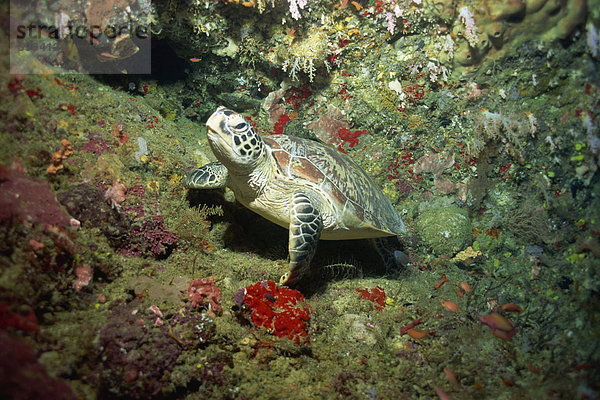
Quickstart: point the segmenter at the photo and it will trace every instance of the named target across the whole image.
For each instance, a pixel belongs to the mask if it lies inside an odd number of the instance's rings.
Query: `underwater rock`
[[[346,332],[345,335],[359,343],[369,346],[373,346],[377,344],[377,337],[380,333],[380,329],[374,326],[369,322],[369,318],[365,316],[356,314],[345,314],[339,326],[340,331]]]
[[[350,125],[347,120],[347,116],[339,109],[332,105],[329,105],[325,114],[324,114],[317,120],[306,125],[306,128],[312,130],[318,138],[324,142],[336,146],[343,144],[339,135],[339,131],[345,129],[349,129]]]
[[[453,256],[470,244],[472,233],[470,221],[465,211],[457,207],[438,207],[426,209],[417,220],[417,229],[423,241],[438,255]]]
[[[71,226],[70,222],[71,218],[68,214],[64,212],[57,202],[55,196],[47,182],[38,179],[32,178],[22,173],[8,169],[0,164],[0,224],[11,224],[16,220],[20,220],[24,223],[32,223],[42,225],[49,225],[63,228]]]
[[[128,235],[130,222],[106,201],[104,193],[99,189],[93,186],[86,184],[79,184],[62,193],[58,194],[58,200],[67,210],[72,215],[82,223],[89,223],[93,226],[100,228],[101,232],[107,237],[110,245],[116,249],[120,248],[124,243],[123,239]]]
[[[519,45],[527,41],[538,40],[550,42],[556,40],[564,40],[575,34],[577,28],[585,23],[588,9],[588,0],[568,0],[563,2],[543,0],[501,0],[503,1],[486,2],[484,7],[478,8],[462,7],[463,15],[467,13],[472,17],[468,21],[463,18],[456,18],[451,31],[456,37],[456,48],[454,54],[454,74],[458,76],[468,74],[483,65],[488,65],[506,54],[512,49],[517,49]],[[438,7],[438,12],[442,12],[445,7]]]
[[[130,398],[141,398],[148,399],[167,394],[173,388],[168,383],[170,374],[181,351],[179,343],[169,334],[169,329],[166,325],[158,326],[154,323],[156,316],[152,311],[148,311],[138,300],[128,304],[117,304],[112,307],[110,317],[99,333],[99,350],[101,362],[101,377],[103,398],[111,398],[123,396]]]
[[[0,330],[0,343],[2,343],[2,351],[0,351],[0,398],[9,399],[28,399],[39,398],[68,400],[77,398],[70,388],[64,381],[50,377],[43,365],[39,363],[33,351],[24,341],[13,336],[7,332]]]

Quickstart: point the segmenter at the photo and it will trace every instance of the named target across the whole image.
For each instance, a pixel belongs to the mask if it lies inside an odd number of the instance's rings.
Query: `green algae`
[[[287,15],[287,1],[261,12],[238,5],[199,4],[192,14],[182,1],[158,6],[157,18],[163,28],[158,40],[184,41],[187,47],[179,48],[180,58],[201,57],[203,62],[183,64],[188,74],[175,84],[134,76],[136,91],[128,90],[128,79],[101,82],[88,76],[58,75],[59,81],[80,87],[70,91],[47,75],[27,76],[23,82],[25,89],[41,88],[44,99],[8,92],[9,75],[0,81],[8,101],[0,105],[2,132],[1,164],[12,165],[15,157],[29,175],[50,180],[44,172],[64,136],[76,149],[51,184],[58,194],[84,181],[105,189],[118,180],[128,187],[143,186],[147,197],[136,199],[132,194],[120,207],[143,207],[147,215],[162,216],[166,229],[179,237],[178,245],[163,260],[147,255],[132,256],[115,251],[100,227],[86,224],[71,233],[79,249],[72,255],[42,228],[17,224],[1,231],[0,286],[9,289],[13,312],[36,311],[41,329],[39,336],[18,330],[40,355],[40,362],[57,377],[65,379],[80,397],[93,398],[100,388],[97,335],[110,317],[114,303],[141,300],[140,314],[155,304],[168,318],[188,307],[187,289],[192,279],[214,276],[223,294],[224,315],[214,318],[215,335],[206,346],[184,347],[164,385],[163,395],[212,398],[436,398],[434,386],[455,398],[536,398],[597,392],[597,339],[598,243],[597,156],[589,145],[582,115],[595,110],[597,84],[591,77],[598,63],[587,53],[584,36],[560,45],[525,42],[473,74],[461,66],[445,87],[408,72],[413,65],[435,56],[436,37],[425,28],[452,19],[444,7],[427,4],[434,15],[425,22],[414,21],[409,34],[387,38],[384,17],[363,17],[352,3],[340,10],[321,3],[303,12],[293,41],[281,18]],[[287,233],[235,204],[230,193],[189,194],[180,183],[189,169],[213,160],[205,135],[204,120],[221,102],[252,115],[265,134],[274,124],[259,106],[262,97],[293,77],[281,67],[296,60],[313,60],[312,96],[296,109],[282,101],[287,113],[298,112],[284,132],[313,138],[303,127],[331,104],[344,111],[352,128],[370,130],[349,153],[384,189],[407,222],[410,232],[401,239],[411,262],[407,270],[388,278],[365,243],[321,243],[314,265],[351,263],[367,277],[314,282],[305,291],[313,312],[309,327],[310,345],[298,346],[249,324],[231,298],[238,289],[265,279],[277,280],[286,269]],[[517,141],[485,136],[474,123],[482,108],[507,117],[535,115],[538,131],[519,138],[529,144],[511,151]],[[454,153],[456,165],[443,172],[456,191],[440,194],[433,176],[415,174],[413,161],[432,152]],[[511,343],[495,337],[476,317],[513,302],[526,311],[508,316],[519,330]],[[388,87],[397,78],[404,88],[418,86],[426,95],[400,109],[401,95]],[[383,286],[388,299],[382,311],[360,297],[356,290]],[[79,292],[74,291],[75,267],[85,263],[94,270],[92,282]],[[82,150],[97,131],[113,153],[94,154]],[[324,36],[304,42],[312,23],[319,23],[321,11],[336,21],[316,30]],[[482,254],[464,262],[447,258],[470,245]],[[236,40],[242,35],[239,52],[218,56],[229,45],[219,31]],[[428,333],[424,339],[411,339],[401,328],[420,320],[414,328]],[[293,85],[310,84],[310,67],[297,70]],[[137,162],[138,136],[149,142],[147,160]],[[335,52],[341,62],[324,67],[325,49]],[[114,127],[120,123],[129,139],[119,144]],[[447,299],[456,302],[459,311],[453,314],[441,305]],[[469,96],[468,80],[479,86],[481,97]],[[451,369],[459,382],[458,388],[449,382],[443,368]],[[33,250],[31,240],[44,244],[44,250]],[[75,105],[75,116],[58,104]],[[473,292],[462,292],[461,282],[468,282]],[[473,229],[462,217],[467,209]],[[374,11],[374,1],[362,5]],[[296,40],[298,49],[286,51]],[[337,46],[348,36],[348,45]]]
[[[468,217],[465,211],[457,207],[432,207],[424,210],[416,222],[416,226],[423,241],[438,255],[454,256],[457,252],[465,249],[470,243],[471,239],[471,225]]]

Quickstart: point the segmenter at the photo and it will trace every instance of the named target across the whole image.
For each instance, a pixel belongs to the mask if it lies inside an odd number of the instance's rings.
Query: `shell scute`
[[[390,234],[401,234],[405,228],[399,216],[391,204],[368,174],[347,156],[340,153],[334,149],[318,143],[303,139],[287,136],[272,136],[263,138],[266,144],[271,148],[279,173],[301,185],[310,183],[318,186],[324,194],[328,196],[340,214],[348,213],[358,220],[376,230]]]

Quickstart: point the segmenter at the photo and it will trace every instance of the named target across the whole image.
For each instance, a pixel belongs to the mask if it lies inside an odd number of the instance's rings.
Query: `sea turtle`
[[[398,235],[406,231],[402,220],[388,199],[366,172],[345,155],[332,148],[314,141],[283,135],[260,137],[240,114],[221,106],[207,120],[207,137],[212,150],[218,161],[194,170],[185,178],[184,185],[193,189],[210,189],[228,187],[234,192],[237,201],[267,219],[289,230],[289,247],[290,269],[281,279],[281,284],[294,285],[306,274],[320,238],[328,240],[375,238]]]

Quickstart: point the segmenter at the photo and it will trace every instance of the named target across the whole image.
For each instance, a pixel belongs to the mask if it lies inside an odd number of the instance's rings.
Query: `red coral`
[[[124,128],[122,124],[115,124],[112,130],[113,132],[113,136],[122,144],[124,144],[129,138],[129,136],[124,132]]]
[[[263,327],[279,337],[285,337],[299,344],[301,338],[307,338],[307,323],[310,317],[310,307],[304,301],[304,296],[297,290],[286,288],[278,288],[274,281],[263,281],[246,287],[243,303],[250,311],[250,316],[254,324]],[[309,343],[308,338],[305,343]]]
[[[29,310],[26,314],[12,312],[9,302],[0,302],[0,329],[5,329],[9,327],[15,328],[22,331],[33,332],[38,332],[40,331],[37,318],[33,310]]]
[[[192,281],[188,290],[188,298],[191,302],[193,307],[203,307],[207,302],[208,315],[214,317],[222,313],[221,300],[221,292],[215,283],[215,278],[205,278]]]
[[[372,135],[372,133],[366,130],[359,130],[351,131],[347,128],[343,128],[338,131],[338,135],[342,142],[343,143],[338,144],[338,148],[342,153],[347,153],[347,150],[344,149],[344,143],[347,143],[350,148],[354,148],[359,142],[359,136],[366,134]]]
[[[375,310],[382,310],[385,306],[386,295],[383,287],[378,286],[373,288],[369,291],[369,289],[355,289],[360,294],[360,298],[371,301],[371,302],[375,303]]]
[[[38,87],[34,89],[25,89],[22,84],[24,80],[24,78],[15,77],[8,83],[8,87],[9,91],[13,94],[14,98],[23,93],[25,93],[32,101],[37,99],[41,99],[44,97],[42,93],[40,88]]]
[[[285,126],[290,120],[291,119],[288,114],[282,114],[279,118],[275,124],[273,128],[272,134],[276,135],[277,134],[283,134],[283,133]]]
[[[60,103],[57,108],[57,110],[62,111],[68,111],[73,115],[77,114],[75,112],[75,105],[69,104]]]
[[[289,95],[285,98],[286,103],[291,105],[296,110],[300,108],[302,101],[306,99],[312,95],[312,93],[308,85],[305,84],[299,87],[294,87],[289,90]]]

